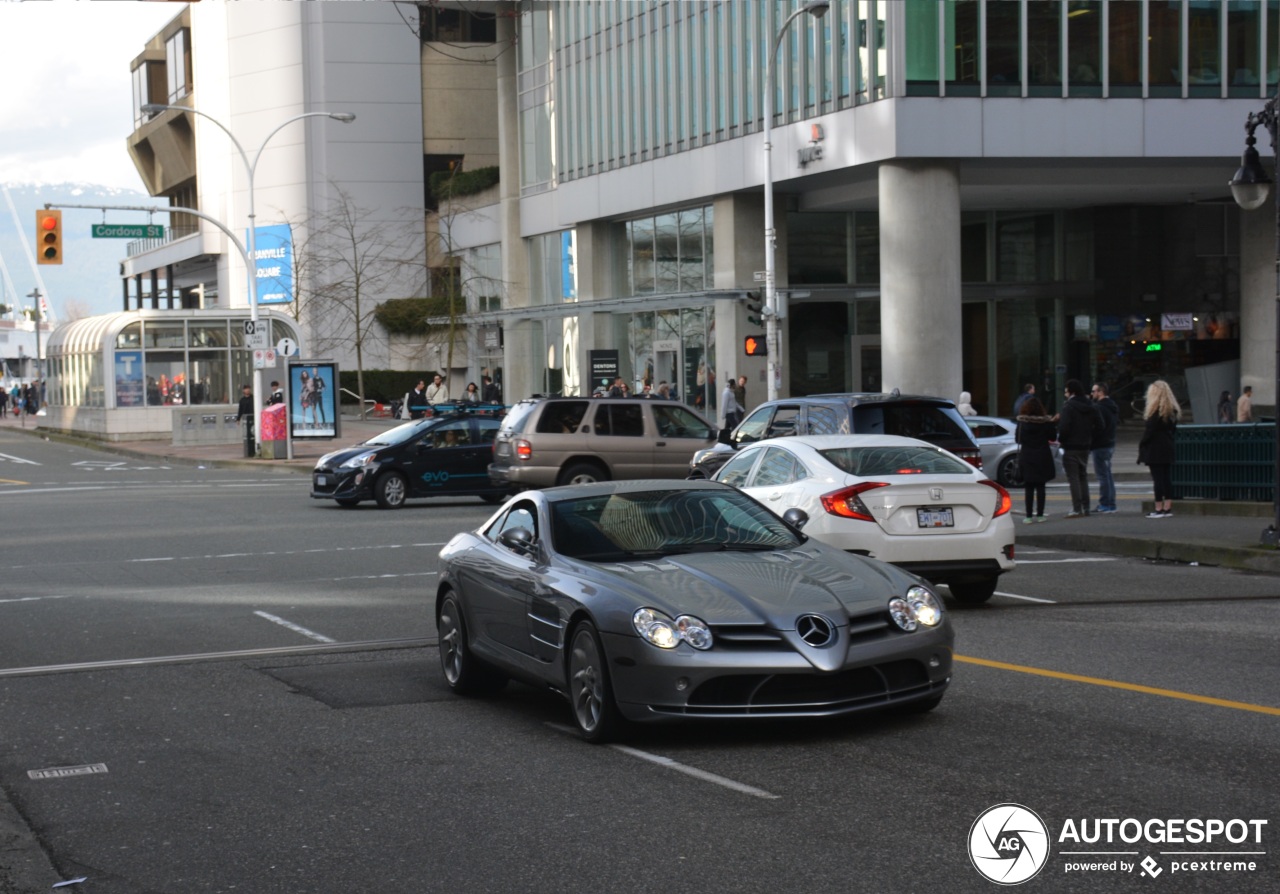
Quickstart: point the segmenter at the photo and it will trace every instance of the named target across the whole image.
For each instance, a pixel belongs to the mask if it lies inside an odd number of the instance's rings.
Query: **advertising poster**
[[[116,351],[115,356],[115,395],[116,407],[141,407],[144,403],[143,370],[141,351]]]
[[[337,393],[338,371],[337,364],[331,361],[305,361],[289,364],[289,387],[288,391],[289,421],[292,439],[335,438],[338,434]]]

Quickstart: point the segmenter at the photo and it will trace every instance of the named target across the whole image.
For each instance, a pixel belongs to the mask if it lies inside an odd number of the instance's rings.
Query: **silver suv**
[[[493,461],[488,470],[493,485],[529,488],[610,480],[648,478],[679,479],[687,477],[689,454],[714,444],[718,430],[683,404],[661,399],[564,397],[530,399],[517,403],[505,417],[494,443]]]

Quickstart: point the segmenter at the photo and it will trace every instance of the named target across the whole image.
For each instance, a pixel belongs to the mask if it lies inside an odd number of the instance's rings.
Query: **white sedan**
[[[771,439],[744,447],[714,475],[714,479],[738,488],[779,515],[795,507],[809,516],[803,531],[818,540],[848,551],[889,562],[936,583],[945,583],[958,602],[983,603],[994,593],[999,574],[1014,568],[1014,530],[1010,495],[1002,486],[951,453],[917,439],[883,435],[819,435]]]

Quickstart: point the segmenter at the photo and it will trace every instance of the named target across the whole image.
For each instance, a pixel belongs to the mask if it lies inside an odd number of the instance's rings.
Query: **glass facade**
[[[625,295],[646,295],[701,291],[710,288],[714,281],[714,266],[713,207],[704,206],[628,221],[622,225],[623,254],[623,269],[620,273]]]
[[[253,352],[244,346],[243,317],[210,316],[186,317],[156,313],[139,319],[136,311],[118,315],[90,318],[58,329],[48,347],[47,400],[51,406],[108,408],[161,407],[212,404],[233,404],[239,399],[239,385],[252,380]],[[300,341],[294,325],[272,318],[268,344],[274,344],[282,338]],[[115,328],[98,321],[112,321],[120,318]]]

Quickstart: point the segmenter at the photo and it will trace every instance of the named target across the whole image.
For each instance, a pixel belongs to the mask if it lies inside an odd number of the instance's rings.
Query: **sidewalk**
[[[1119,512],[1066,520],[1071,503],[1065,493],[1051,491],[1048,523],[1026,526],[1022,524],[1022,493],[1013,493],[1017,545],[1090,552],[1233,568],[1241,570],[1280,574],[1280,551],[1260,546],[1261,534],[1274,517],[1271,504],[1183,500],[1175,501],[1173,518],[1145,519],[1151,507],[1150,492],[1142,488],[1145,497],[1121,492]],[[113,444],[68,438],[40,430],[28,416],[24,431],[121,455],[174,464],[277,471],[286,474],[307,474],[321,455],[368,439],[399,423],[391,419],[364,420],[343,416],[340,438],[294,441],[292,460],[245,459],[242,443],[200,447],[176,447],[166,440]],[[1137,464],[1137,444],[1142,432],[1141,424],[1121,425],[1113,465],[1118,482],[1150,482],[1146,467]],[[23,430],[19,419],[9,416],[1,424],[6,430]],[[1097,496],[1096,480],[1091,475],[1090,486],[1094,504]]]

